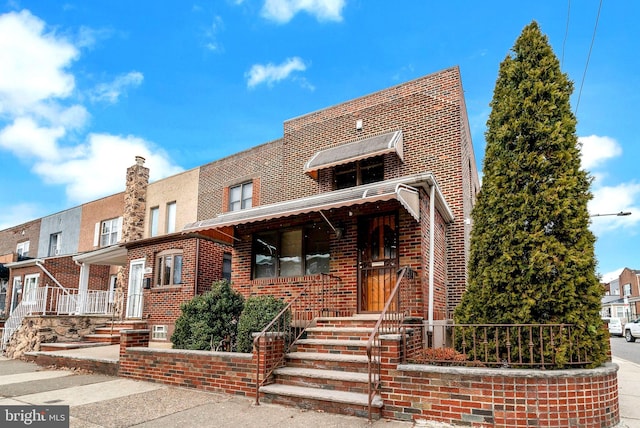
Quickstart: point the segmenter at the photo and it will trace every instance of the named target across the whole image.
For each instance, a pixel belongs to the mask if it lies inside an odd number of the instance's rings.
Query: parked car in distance
[[[640,318],[632,321],[627,322],[624,327],[624,337],[627,342],[635,342],[636,338],[640,338]]]
[[[611,335],[622,336],[624,335],[624,324],[621,318],[610,318],[608,322],[608,330]]]

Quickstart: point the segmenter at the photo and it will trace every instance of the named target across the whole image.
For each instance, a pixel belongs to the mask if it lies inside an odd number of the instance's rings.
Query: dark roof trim
[[[402,131],[396,131],[362,139],[319,151],[304,165],[304,172],[316,179],[319,170],[359,160],[394,152],[403,160],[403,136]]]

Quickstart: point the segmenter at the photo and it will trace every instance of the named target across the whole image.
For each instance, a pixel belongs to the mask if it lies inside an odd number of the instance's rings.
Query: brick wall
[[[466,287],[468,242],[470,226],[466,224],[479,185],[468,125],[459,68],[453,67],[412,81],[289,120],[285,122],[283,138],[201,167],[198,220],[207,219],[225,211],[225,188],[248,180],[259,181],[259,201],[254,193],[254,205],[271,203],[308,196],[332,190],[333,177],[331,171],[319,171],[318,182],[303,173],[304,164],[318,151],[389,131],[401,130],[403,134],[404,161],[400,161],[396,154],[385,154],[385,179],[425,172],[433,173],[454,215],[454,220],[444,232],[445,242],[438,236],[439,254],[446,254],[446,264],[438,267],[437,281],[439,290],[438,303],[446,303],[451,310],[459,301]],[[240,260],[234,260],[234,273],[250,265],[249,243],[243,241],[234,245],[241,251]],[[234,277],[239,287],[247,292],[250,269]],[[363,128],[356,130],[356,120],[362,120]],[[240,234],[245,235],[250,230],[241,227]],[[331,273],[337,273],[343,267],[337,266]],[[336,260],[340,260],[338,256],[331,255]]]
[[[29,241],[29,257],[35,257],[38,250],[41,219],[38,219],[6,229],[0,231],[0,255],[15,254],[18,243]],[[12,259],[8,261],[16,261]]]
[[[398,365],[396,356],[400,355],[399,342],[395,340],[383,340],[381,376],[382,384],[381,396],[385,404],[381,416],[392,419],[407,420],[424,419],[474,427],[518,427],[547,426],[572,428],[577,427],[612,427],[620,422],[618,399],[617,366],[610,363],[597,369],[555,370],[546,371],[536,370],[493,369],[431,366],[427,365]]]
[[[413,315],[426,317],[428,285],[428,238],[429,229],[428,195],[423,192],[421,197],[425,199],[420,225],[416,223],[413,217],[395,201],[390,201],[350,207],[349,209],[337,210],[330,215],[332,224],[340,224],[344,226],[344,235],[340,240],[331,234],[330,250],[331,256],[329,273],[341,278],[340,310],[349,313],[357,312],[358,286],[358,264],[357,233],[359,217],[388,212],[399,211],[399,267],[410,266],[418,275],[411,311]],[[257,295],[268,294],[288,300],[299,292],[305,284],[313,280],[313,277],[291,277],[256,279],[251,279],[252,247],[252,234],[259,231],[294,227],[313,222],[323,223],[324,219],[318,214],[314,213],[290,219],[281,219],[266,223],[244,225],[237,228],[239,241],[235,243],[232,271],[232,286],[246,297]],[[446,269],[445,233],[447,226],[438,212],[435,217],[436,223],[436,261],[434,271],[435,296],[434,303],[436,314],[443,314],[446,309],[446,290],[444,284]]]
[[[120,355],[120,363],[119,376],[134,379],[154,382],[181,387],[195,388],[206,391],[219,392],[242,396],[255,397],[255,358],[252,354],[200,351],[177,350],[171,349],[129,348]]]
[[[166,325],[168,329],[167,340],[173,332],[175,321],[181,313],[180,307],[182,303],[189,301],[197,294],[201,294],[209,290],[214,282],[222,278],[222,253],[229,250],[227,246],[203,237],[191,235],[165,235],[157,238],[153,238],[128,244],[128,256],[129,260],[145,259],[145,268],[150,268],[150,273],[145,273],[143,278],[150,278],[151,288],[143,290],[143,319],[147,320],[149,326],[152,330],[154,325]],[[168,250],[182,250],[183,261],[182,272],[182,284],[171,286],[157,286],[157,255],[161,252]],[[127,299],[129,273],[127,269],[124,276],[124,282],[125,302]]]

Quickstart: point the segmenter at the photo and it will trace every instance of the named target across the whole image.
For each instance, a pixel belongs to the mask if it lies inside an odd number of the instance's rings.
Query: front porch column
[[[78,297],[76,303],[76,313],[81,315],[85,313],[85,309],[86,305],[88,290],[88,285],[90,269],[90,265],[83,263],[80,266],[79,282],[78,289]]]

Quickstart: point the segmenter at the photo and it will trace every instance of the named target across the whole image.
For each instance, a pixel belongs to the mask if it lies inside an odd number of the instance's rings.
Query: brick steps
[[[291,352],[286,355],[285,366],[274,370],[273,375],[274,383],[260,387],[260,391],[264,401],[273,403],[348,415],[368,417],[369,377],[366,349],[369,337],[379,316],[367,314],[349,317],[320,317],[315,320],[315,325],[305,330],[305,338],[295,342]],[[378,419],[383,405],[381,398],[376,394],[372,406],[372,417]]]
[[[93,347],[104,346],[104,343],[76,342],[56,342],[52,343],[40,343],[40,351],[44,352],[53,351],[61,351],[66,350],[88,348]]]
[[[368,394],[305,387],[277,384],[272,384],[260,387],[260,392],[264,395],[263,400],[270,403],[323,411],[361,417],[368,417]],[[380,409],[384,406],[380,397],[375,395],[372,405],[372,416],[375,420],[380,418]]]

